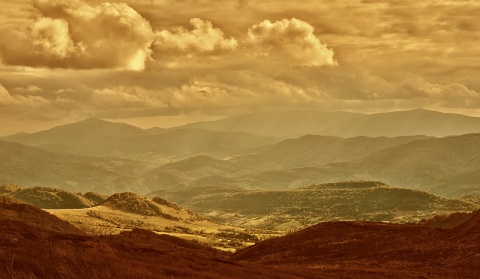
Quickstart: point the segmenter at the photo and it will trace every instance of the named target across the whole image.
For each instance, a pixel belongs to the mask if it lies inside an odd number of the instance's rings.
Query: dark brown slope
[[[31,205],[25,204],[13,198],[0,195],[0,220],[12,220],[27,223],[36,228],[42,228],[51,231],[69,234],[78,234],[82,235],[86,233],[67,222],[60,219],[38,208]]]
[[[294,278],[314,277],[314,272],[303,272],[297,269],[285,270],[253,264],[241,264],[228,261],[228,254],[196,243],[165,235],[158,235],[152,232],[138,229],[111,236],[85,236],[66,234],[40,229],[18,221],[8,220],[0,220],[0,278],[143,278]]]
[[[404,225],[380,223],[358,222],[346,222],[322,223],[283,237],[267,240],[233,254],[233,259],[247,263],[259,263],[278,266],[303,266],[307,268],[320,268],[324,270],[338,270],[339,266],[347,277],[369,277],[356,272],[372,272],[372,276],[379,276],[437,278],[476,278],[480,273],[480,247],[479,243],[480,221],[480,214],[478,211],[469,221],[451,230],[444,230],[414,225]]]

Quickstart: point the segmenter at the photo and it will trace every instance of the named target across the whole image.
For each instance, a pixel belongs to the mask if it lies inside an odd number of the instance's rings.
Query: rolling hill
[[[71,234],[83,235],[86,233],[72,225],[66,221],[60,219],[55,216],[44,211],[34,206],[23,203],[11,197],[0,195],[0,221],[11,220],[26,223],[33,227],[41,229],[45,229],[56,232]]]
[[[0,193],[16,199],[25,203],[41,208],[46,209],[88,208],[103,203],[106,197],[96,193],[89,192],[83,195],[79,193],[70,192],[59,188],[39,187],[34,187],[24,188],[12,185],[4,185],[0,187]]]
[[[323,221],[342,220],[361,220],[399,222],[413,222],[442,213],[450,213],[460,211],[471,211],[479,208],[478,204],[436,196],[423,191],[400,188],[389,186],[380,182],[368,181],[317,184],[309,187],[285,191],[275,191],[211,188],[191,189],[180,191],[163,191],[161,195],[196,212],[201,213],[218,222],[235,226],[282,230],[293,230],[306,227]]]
[[[440,137],[480,132],[480,118],[466,116],[464,115],[443,113],[425,110],[400,111],[387,113],[369,114],[342,112],[327,112],[303,110],[301,111],[269,112],[241,115],[214,121],[193,123],[185,126],[191,128],[207,129],[216,131],[243,132],[261,135],[269,135],[284,138],[294,138],[306,135],[318,135],[343,137],[347,138],[361,136],[377,137],[384,136],[389,137],[421,135]]]
[[[321,223],[287,235],[268,239],[239,250],[233,254],[215,249],[199,243],[138,228],[123,230],[119,234],[89,235],[67,223],[31,205],[15,203],[15,199],[0,197],[0,277],[11,278],[167,278],[335,278],[343,277],[356,278],[416,277],[423,278],[475,278],[478,273],[480,246],[480,211],[470,214],[470,218],[452,229],[441,229],[409,224],[394,224],[370,222],[337,222]],[[93,210],[89,217],[96,218],[97,222],[121,222],[118,213],[133,214],[120,211],[109,216]],[[116,203],[140,198],[128,193],[111,197]],[[174,208],[174,205],[162,199],[151,199],[156,203]],[[216,236],[224,238],[233,235],[233,230],[224,230]],[[337,188],[351,187],[341,183]],[[358,183],[358,189],[369,185]],[[245,234],[236,234],[244,239]],[[325,188],[332,185],[318,185]],[[146,216],[145,221],[154,216]]]
[[[383,278],[423,277],[428,278],[477,278],[480,259],[479,233],[480,229],[480,212],[477,211],[474,216],[464,223],[452,229],[444,230],[413,225],[406,225],[365,222],[338,222],[322,223],[288,235],[264,241],[235,253],[231,259],[245,263],[253,263],[278,266],[278,267],[301,266],[306,269],[318,269],[324,272],[330,271],[338,277]],[[333,272],[338,271],[339,267],[344,272],[340,274]]]

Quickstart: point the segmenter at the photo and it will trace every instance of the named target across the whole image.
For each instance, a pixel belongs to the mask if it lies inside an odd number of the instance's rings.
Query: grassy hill
[[[25,188],[14,185],[7,184],[0,187],[0,194],[6,195],[10,197],[34,206],[45,209],[53,209],[84,208],[92,207],[102,203],[106,200],[106,196],[97,193],[89,192],[84,194],[71,192],[59,188],[43,187],[31,187]]]
[[[285,191],[246,190],[238,189],[206,188],[173,192],[166,191],[162,193],[164,197],[180,204],[196,212],[204,214],[212,219],[225,224],[247,227],[283,230],[289,230],[303,228],[323,221],[342,220],[359,220],[400,222],[414,222],[437,214],[461,211],[471,211],[479,208],[478,204],[459,200],[443,198],[422,191],[393,187],[379,182],[357,181],[315,185],[308,187]]]
[[[0,195],[0,221],[11,220],[26,223],[36,228],[52,231],[70,234],[84,235],[84,232],[66,221],[60,219],[34,206],[27,204],[8,196]]]

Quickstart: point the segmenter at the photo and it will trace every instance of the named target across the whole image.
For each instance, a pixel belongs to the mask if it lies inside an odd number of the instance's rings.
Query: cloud
[[[109,68],[135,70],[144,70],[146,61],[152,56],[151,45],[154,39],[154,33],[148,21],[132,8],[124,3],[103,3],[96,5],[90,5],[85,2],[77,0],[66,1],[52,0],[34,0],[34,6],[38,13],[30,27],[25,30],[11,30],[6,36],[11,47],[5,46],[2,50],[5,63],[15,65],[89,69],[94,68]]]
[[[7,105],[9,105],[13,103],[14,101],[12,97],[8,91],[0,84],[0,106]]]
[[[161,108],[165,108],[166,106],[154,93],[145,89],[138,87],[117,86],[117,87],[93,90],[92,95],[92,104],[97,108],[108,110],[119,109],[142,109]]]
[[[186,54],[195,53],[217,53],[221,52],[232,51],[236,49],[238,44],[237,40],[233,38],[225,38],[224,32],[221,29],[214,27],[212,23],[198,18],[192,18],[189,23],[193,26],[193,30],[188,30],[182,27],[178,27],[172,31],[164,30],[156,32],[156,40],[154,44],[156,49],[163,52],[169,52]]]
[[[405,91],[409,93],[411,97],[428,99],[431,104],[434,104],[449,108],[478,108],[480,105],[480,93],[477,92],[460,83],[453,83],[441,84],[429,82],[422,78],[414,78],[406,81],[404,85]]]
[[[332,66],[337,64],[334,58],[334,52],[330,49],[317,38],[314,33],[314,27],[304,21],[294,18],[273,22],[265,20],[258,24],[252,26],[248,31],[248,43],[252,45],[262,55],[268,56],[273,55],[277,55],[285,57],[292,64],[300,66],[324,66],[328,65]]]
[[[75,44],[71,38],[69,32],[68,22],[62,19],[40,18],[32,25],[32,44],[35,50],[39,53],[59,59],[64,59],[79,51],[80,53],[85,51],[85,46],[83,42]]]
[[[26,87],[17,87],[13,89],[16,92],[26,94],[34,94],[38,93],[43,92],[43,89],[35,85],[30,85]]]
[[[45,105],[49,104],[49,101],[44,98],[40,96],[31,96],[11,95],[10,93],[1,83],[0,86],[0,106],[9,107],[19,106],[36,107],[40,105]]]

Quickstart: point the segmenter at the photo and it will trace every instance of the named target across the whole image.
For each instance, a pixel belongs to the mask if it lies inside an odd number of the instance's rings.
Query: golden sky
[[[331,1],[167,0],[111,0],[107,2],[94,0],[0,0],[0,135],[24,131],[35,131],[93,116],[147,127],[154,126],[167,127],[188,122],[212,119],[250,112],[293,109],[347,110],[366,113],[421,108],[480,116],[480,0],[336,0]]]

